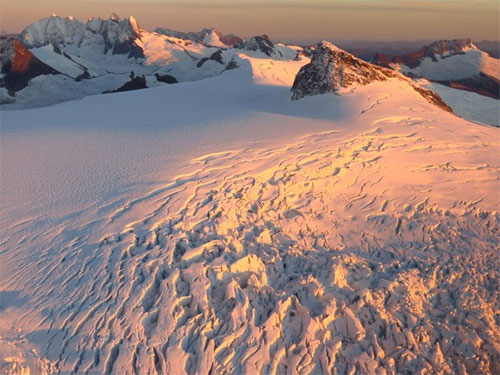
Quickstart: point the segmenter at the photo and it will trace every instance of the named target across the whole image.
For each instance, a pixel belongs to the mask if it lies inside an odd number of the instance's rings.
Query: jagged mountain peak
[[[61,17],[54,14],[49,17],[43,18],[35,22],[27,27],[22,31],[21,36],[23,43],[29,47],[39,47],[51,43],[55,45],[70,44],[81,35],[84,25],[78,20],[72,17]]]
[[[316,95],[331,92],[336,92],[342,87],[347,87],[355,83],[364,85],[376,80],[385,80],[396,75],[397,73],[388,69],[376,66],[366,62],[339,48],[330,42],[322,41],[316,45],[312,54],[311,62],[301,68],[295,79],[292,89],[293,94],[292,99],[295,100],[308,96]]]
[[[253,51],[259,51],[270,57],[278,53],[276,50],[274,45],[267,35],[263,34],[263,35],[254,36],[244,41],[237,43],[234,47],[239,49],[243,49]]]
[[[416,91],[430,103],[435,105],[448,112],[452,112],[451,108],[433,91],[420,87],[409,79],[396,71],[375,65],[364,61],[326,41],[322,41],[315,46],[310,63],[302,67],[295,78],[292,88],[292,100],[297,100],[306,96],[310,96],[328,93],[336,93],[342,88],[346,88],[352,85],[366,85],[375,81],[385,81],[391,78],[398,78],[406,83]]]
[[[21,34],[22,42],[29,48],[36,48],[51,44],[57,47],[68,46],[78,47],[82,46],[86,47],[93,46],[97,48],[103,48],[105,53],[111,50],[113,54],[127,54],[131,57],[144,57],[144,56],[137,40],[141,39],[141,30],[136,19],[133,17],[122,19],[114,13],[107,19],[102,19],[98,17],[92,17],[84,24],[75,18],[71,17],[62,18],[54,15],[40,20],[28,26]]]
[[[476,45],[472,41],[469,37],[468,39],[464,39],[442,40],[436,41],[429,46],[429,49],[436,55],[441,55],[461,53],[467,50],[472,49],[478,49]]]

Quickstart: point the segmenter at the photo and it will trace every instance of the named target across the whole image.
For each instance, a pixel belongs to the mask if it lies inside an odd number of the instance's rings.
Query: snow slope
[[[49,44],[42,47],[36,48],[31,49],[31,52],[40,60],[44,63],[50,66],[59,72],[68,76],[72,78],[76,78],[84,73],[85,69],[81,66],[67,57],[59,53],[56,53],[53,46]]]
[[[291,101],[290,86],[302,63],[250,57],[240,54],[235,57],[242,69],[228,71],[212,79],[139,91],[97,96],[40,109],[1,112],[1,170],[0,365],[7,373],[30,367],[31,373],[119,374],[243,374],[323,374],[472,373],[495,374],[499,372],[498,282],[499,188],[499,129],[470,123],[430,104],[404,81],[394,79],[348,88],[339,95],[328,94]]]
[[[401,71],[406,74],[410,73],[416,76],[438,81],[455,80],[477,76],[481,73],[483,73],[500,81],[500,67],[499,60],[476,48],[472,48],[461,54],[446,56],[438,56],[435,62],[429,57],[423,58],[419,65],[414,68],[409,67],[405,65],[393,65],[394,68]]]
[[[383,54],[376,54],[373,61],[378,64],[391,67],[404,73],[437,81],[455,81],[467,78],[477,77],[483,74],[494,79],[498,82],[500,79],[500,67],[499,60],[482,51],[469,39],[457,39],[453,40],[442,40],[434,42],[428,46],[424,46],[414,52],[395,57],[391,59],[387,56]]]
[[[466,119],[484,124],[488,124],[496,126],[500,126],[500,104],[498,100],[472,92],[448,87],[437,83],[433,83],[420,78],[419,83],[424,86],[438,93],[441,98],[451,107],[456,114]]]

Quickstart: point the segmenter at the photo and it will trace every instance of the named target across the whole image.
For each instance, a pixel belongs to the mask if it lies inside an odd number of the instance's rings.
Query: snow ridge
[[[159,27],[155,29],[155,32],[164,35],[170,36],[181,39],[194,41],[203,43],[210,46],[223,47],[230,47],[242,41],[242,39],[234,34],[230,34],[224,35],[215,29],[213,28],[206,28],[198,32],[183,32],[169,29],[167,28]]]
[[[482,95],[500,99],[500,60],[490,56],[481,50],[469,39],[456,39],[454,40],[440,40],[428,46],[423,47],[414,52],[390,59],[389,57],[383,54],[376,54],[372,62],[381,66],[389,67],[399,71],[411,77],[422,77],[456,88],[475,92]]]
[[[448,112],[452,112],[452,109],[433,91],[419,86],[402,75],[392,70],[377,66],[366,62],[360,59],[328,42],[324,41],[315,46],[310,63],[302,67],[298,73],[292,86],[292,100],[297,100],[309,96],[330,93],[338,93],[341,88],[347,88],[354,85],[365,85],[377,81],[385,81],[389,79],[394,78],[405,81],[410,86],[425,98],[428,102],[433,104]]]

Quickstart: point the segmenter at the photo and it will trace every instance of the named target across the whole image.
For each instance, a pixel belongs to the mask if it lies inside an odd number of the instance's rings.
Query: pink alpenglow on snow
[[[500,366],[498,310],[500,266],[499,131],[493,111],[499,100],[433,82],[431,77],[409,78],[403,68],[375,66],[327,42],[305,47],[277,43],[264,35],[238,40],[208,28],[194,33],[143,30],[133,18],[111,17],[105,20],[94,19],[85,24],[54,17],[26,29],[25,38],[2,38],[1,66],[26,69],[2,69],[0,147],[0,370],[7,374],[359,374],[499,374]],[[440,70],[424,61],[425,72]],[[438,58],[437,64],[448,64],[453,57]]]

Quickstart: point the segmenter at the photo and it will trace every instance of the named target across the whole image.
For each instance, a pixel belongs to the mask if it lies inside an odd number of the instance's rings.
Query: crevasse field
[[[89,97],[44,108],[1,112],[0,365],[3,372],[14,374],[492,374],[500,373],[499,258],[499,129],[466,121],[431,104],[403,81],[396,79],[343,89],[340,96],[329,94],[290,101],[290,87],[303,61],[277,61],[239,54],[241,68],[214,78],[132,92]]]

